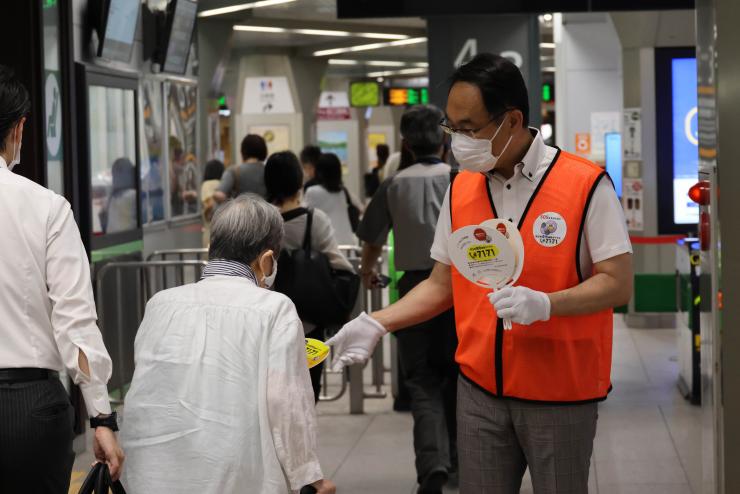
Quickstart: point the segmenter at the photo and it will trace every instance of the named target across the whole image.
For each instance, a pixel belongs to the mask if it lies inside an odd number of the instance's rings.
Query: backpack
[[[278,260],[279,267],[275,282],[275,290],[288,296],[293,302],[302,321],[309,322],[321,327],[341,325],[347,322],[356,302],[361,278],[352,272],[333,269],[324,253],[313,250],[311,243],[311,232],[314,209],[298,208],[283,214],[283,219],[287,222],[306,213],[307,218],[303,244],[300,248],[291,250],[283,249]]]

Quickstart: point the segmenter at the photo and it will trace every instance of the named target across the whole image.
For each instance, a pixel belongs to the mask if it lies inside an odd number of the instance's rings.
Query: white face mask
[[[273,262],[273,266],[271,274],[263,278],[263,283],[265,288],[270,289],[274,284],[276,278],[278,266],[277,260],[275,259],[273,254],[272,258]]]
[[[8,165],[8,169],[12,171],[14,167],[20,163],[21,148],[22,144],[22,138],[21,140],[15,147],[14,157]]]
[[[508,113],[491,139],[480,139],[471,137],[458,133],[452,134],[452,139],[451,148],[455,158],[458,162],[462,169],[475,172],[486,172],[495,168],[497,162],[507,149],[513,137],[513,134],[509,139],[501,152],[498,156],[493,155],[491,150],[493,141],[504,126],[504,124],[508,118]]]

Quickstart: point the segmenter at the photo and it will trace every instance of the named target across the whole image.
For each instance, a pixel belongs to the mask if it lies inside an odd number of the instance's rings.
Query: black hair
[[[136,188],[135,179],[135,167],[131,161],[125,157],[115,159],[111,169],[112,183],[111,197],[117,196],[124,191],[134,189]]]
[[[376,154],[378,162],[378,167],[384,167],[390,155],[390,149],[388,145],[380,143],[376,145]]]
[[[295,196],[303,187],[303,170],[297,157],[292,151],[284,151],[271,154],[267,161],[264,169],[265,186],[267,190],[267,200],[273,204],[280,205],[287,200]]]
[[[266,158],[268,153],[266,143],[263,137],[255,134],[248,134],[243,138],[241,145],[241,152],[244,162],[250,158],[254,158],[260,161],[264,161]]]
[[[225,168],[224,164],[220,161],[215,159],[207,162],[205,166],[203,181],[212,180],[220,180],[223,174]]]
[[[333,153],[326,153],[321,154],[316,164],[316,181],[330,192],[338,192],[343,190],[342,171],[342,167],[341,162],[337,155]]]
[[[509,109],[517,109],[521,111],[524,117],[523,123],[525,127],[529,125],[529,106],[528,91],[522,75],[516,65],[506,58],[489,53],[481,53],[466,63],[457,68],[449,78],[449,90],[456,82],[465,82],[475,85],[480,91],[488,113],[493,116],[497,116]]]
[[[439,124],[443,117],[443,113],[436,107],[431,105],[422,105],[413,107],[405,111],[401,118],[400,127],[401,134],[408,147],[417,159],[437,153],[443,145],[444,139],[444,132]]]
[[[27,116],[31,108],[31,104],[29,94],[26,88],[15,75],[13,70],[8,67],[0,65],[0,152],[5,152],[5,142],[10,132],[18,123],[23,117]]]
[[[309,164],[316,165],[322,153],[320,147],[313,145],[306,145],[300,153],[300,162],[303,164]]]

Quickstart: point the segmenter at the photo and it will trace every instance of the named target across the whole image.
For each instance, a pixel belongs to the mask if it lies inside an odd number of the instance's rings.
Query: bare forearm
[[[588,314],[623,305],[629,302],[632,293],[633,277],[630,257],[622,259],[607,272],[598,272],[592,277],[575,287],[565,290],[548,294],[551,302],[551,315],[564,316]]]
[[[372,272],[375,268],[378,259],[382,252],[382,245],[376,245],[365,242],[363,243],[361,264],[361,272],[364,274]]]
[[[213,199],[218,203],[222,203],[226,201],[227,197],[224,193],[220,191],[216,191],[213,195]]]
[[[393,332],[428,320],[451,308],[453,303],[449,267],[438,263],[430,277],[418,285],[405,296],[396,303],[380,311],[372,313],[371,316],[379,322],[389,331]]]

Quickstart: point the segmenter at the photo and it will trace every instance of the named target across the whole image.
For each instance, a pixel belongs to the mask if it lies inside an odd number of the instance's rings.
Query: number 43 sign
[[[470,38],[466,40],[454,61],[454,67],[456,68],[465,63],[477,55],[478,52],[477,47],[477,38]],[[521,68],[523,64],[523,58],[520,53],[512,50],[505,50],[500,53],[500,56],[507,58],[518,67]]]

